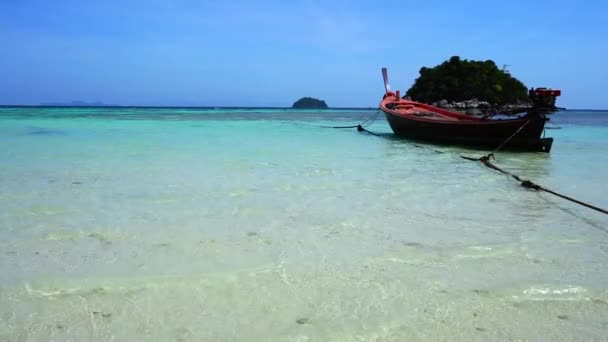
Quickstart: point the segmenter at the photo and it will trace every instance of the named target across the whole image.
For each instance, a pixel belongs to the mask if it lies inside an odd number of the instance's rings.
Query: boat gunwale
[[[385,113],[409,120],[438,124],[461,125],[502,125],[520,123],[530,120],[529,118],[521,117],[512,119],[490,120],[472,117],[467,115],[450,111],[429,105],[413,101],[400,99],[395,99],[395,96],[389,93],[380,103],[380,109]],[[405,105],[412,105],[419,108],[428,110],[445,117],[446,116],[456,120],[438,119],[430,119],[416,116],[412,114],[404,113],[398,111],[387,107],[388,103],[397,103]]]

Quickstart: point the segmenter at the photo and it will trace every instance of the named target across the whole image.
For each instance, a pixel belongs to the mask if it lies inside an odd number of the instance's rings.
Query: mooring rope
[[[375,122],[381,112],[382,111],[378,108],[374,114],[369,118],[360,124],[361,127],[365,127],[369,126]]]
[[[512,135],[494,150],[486,155],[479,158],[468,157],[461,155],[461,158],[468,160],[481,162],[485,166],[510,176],[517,181],[525,188],[539,191],[543,191],[564,199],[570,201],[605,214],[608,214],[608,210],[600,208],[591,204],[584,202],[548,189],[529,180],[523,179],[517,175],[507,171],[497,166],[489,160],[494,159],[494,154],[500,149],[526,126],[531,121],[527,121]]]
[[[376,109],[378,110],[372,115],[357,125],[343,126],[321,126],[319,127],[326,128],[343,129],[352,128],[356,128],[360,131],[359,127],[366,127],[372,124],[377,118],[380,112],[380,109]]]
[[[530,120],[528,120],[521,126],[509,137],[495,149],[487,155],[485,156],[488,157],[493,157],[495,153],[499,151],[502,148],[513,138],[526,126],[530,123]]]
[[[374,132],[367,129],[366,128],[375,122],[382,110],[378,109],[373,115],[368,118],[357,125],[345,126],[319,126],[325,128],[334,128],[338,129],[349,128],[356,128],[360,132],[365,132],[375,136],[380,136],[380,134]],[[412,143],[416,147],[430,150],[436,153],[442,154],[446,152],[444,152],[430,147]]]
[[[364,126],[360,125],[358,125],[357,128],[358,131],[361,132],[365,132],[372,135],[379,136],[380,136],[379,134],[366,129]]]
[[[436,153],[440,154],[444,154],[445,152],[426,146],[420,145],[415,143],[411,143],[413,146],[424,149],[430,150]],[[362,125],[357,125],[359,126],[355,126],[359,132],[365,132],[375,136],[382,136],[379,134],[374,132],[367,129]]]
[[[572,202],[600,212],[608,215],[608,210],[600,208],[591,204],[581,201],[546,188],[529,180],[523,179],[517,175],[507,171],[497,166],[490,161],[489,154],[480,158],[474,158],[463,156],[460,157],[469,160],[476,161],[480,162],[487,167],[495,170],[502,173],[510,176],[517,181],[521,183],[519,184],[525,188],[540,191],[544,191],[551,194]]]
[[[525,180],[520,177],[493,164],[490,160],[495,159],[494,155],[500,150],[529,124],[531,120],[528,120],[523,124],[510,136],[491,152],[479,158],[460,156],[461,158],[472,161],[480,161],[484,166],[510,176],[514,179],[519,182],[522,187],[539,191],[543,191],[572,202],[608,215],[608,210],[600,208],[591,204],[581,201],[546,188],[529,180]],[[366,129],[366,127],[372,124],[377,118],[380,112],[379,108],[374,114],[359,124],[358,125],[344,126],[320,126],[324,128],[335,128],[339,129],[346,128],[355,128],[360,132],[365,132],[376,136],[380,136],[379,134]],[[444,154],[445,152],[432,148],[413,143],[414,146],[421,148],[426,148],[438,153]]]

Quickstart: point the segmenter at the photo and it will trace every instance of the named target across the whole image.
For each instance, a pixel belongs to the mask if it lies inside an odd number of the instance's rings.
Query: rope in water
[[[374,132],[370,131],[363,126],[362,125],[358,125],[357,128],[358,131],[361,132],[365,132],[372,135],[379,136],[380,136],[380,135]]]
[[[516,175],[501,168],[491,163],[490,159],[495,159],[493,155],[500,150],[530,123],[528,119],[523,125],[518,128],[515,132],[491,152],[484,156],[479,158],[474,158],[461,155],[461,158],[468,160],[481,162],[485,166],[507,175],[518,181],[523,187],[539,191],[543,191],[572,202],[608,215],[608,210],[604,209],[598,207],[548,189],[529,180],[525,180]],[[360,132],[365,132],[379,137],[380,135],[365,128],[367,126],[371,125],[377,118],[380,112],[379,108],[373,115],[358,125],[346,126],[320,126],[326,128],[356,128]],[[445,153],[445,152],[431,148],[429,149],[437,153]],[[417,147],[424,148],[426,147],[416,144],[412,144]]]
[[[344,129],[349,128],[356,128],[360,131],[362,131],[362,129],[360,129],[368,126],[372,124],[376,120],[380,113],[380,109],[378,109],[375,113],[357,125],[343,126],[321,126],[319,127],[326,128]],[[372,133],[370,132],[368,131],[368,133]]]
[[[426,146],[421,145],[413,143],[411,143],[412,145],[416,147],[425,149],[430,150],[436,153],[442,154],[445,153],[445,152]],[[369,130],[364,127],[360,125],[358,126],[356,126],[358,131],[361,132],[365,132],[371,134],[371,135],[380,136],[380,134],[374,132]]]
[[[528,120],[521,126],[508,138],[494,150],[488,154],[488,156],[492,156],[502,148],[513,138],[526,126],[530,123],[530,120]]]
[[[479,158],[474,158],[461,155],[461,158],[468,160],[481,162],[485,166],[512,177],[514,179],[519,182],[524,188],[531,189],[538,191],[543,191],[572,202],[608,215],[608,210],[600,208],[596,206],[553,191],[531,181],[523,179],[517,175],[507,171],[497,166],[489,160],[494,159],[494,154],[503,147],[531,121],[528,120],[512,135],[503,142],[500,146],[490,153]]]
[[[539,191],[544,191],[551,194],[586,207],[600,212],[608,215],[608,210],[600,208],[596,206],[553,191],[535,183],[529,180],[522,179],[522,178],[497,166],[490,161],[490,155],[487,155],[480,158],[474,158],[463,156],[461,156],[462,158],[473,161],[478,161],[487,167],[495,170],[502,173],[510,176],[514,179],[518,181],[523,187]]]
[[[325,128],[334,128],[338,129],[349,128],[356,128],[360,132],[365,132],[372,135],[376,136],[380,136],[380,134],[374,132],[367,129],[366,128],[375,122],[382,110],[378,109],[374,114],[365,120],[361,123],[357,125],[345,126],[319,126]],[[422,148],[429,149],[437,153],[443,154],[445,152],[429,147],[416,144],[412,144],[416,147]]]

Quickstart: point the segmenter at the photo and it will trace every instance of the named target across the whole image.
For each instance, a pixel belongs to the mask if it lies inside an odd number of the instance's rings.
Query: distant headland
[[[117,107],[117,105],[111,104],[106,104],[102,102],[98,101],[93,102],[77,101],[73,101],[69,102],[56,102],[40,103],[41,106],[46,106],[69,107]]]
[[[303,97],[295,102],[292,107],[292,108],[303,109],[327,109],[328,107],[325,101],[314,98],[308,97]]]

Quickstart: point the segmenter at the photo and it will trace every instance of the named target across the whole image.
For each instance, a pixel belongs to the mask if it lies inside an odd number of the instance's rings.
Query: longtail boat
[[[385,88],[385,93],[380,104],[380,108],[384,113],[393,132],[400,137],[444,143],[483,146],[489,148],[505,147],[511,149],[542,152],[550,152],[554,138],[543,138],[544,126],[549,119],[547,115],[558,110],[555,106],[555,98],[561,95],[561,91],[544,88],[531,89],[529,95],[532,105],[522,117],[497,119],[492,116],[476,117],[401,98],[400,91],[393,92],[389,89],[387,69],[382,69]]]

